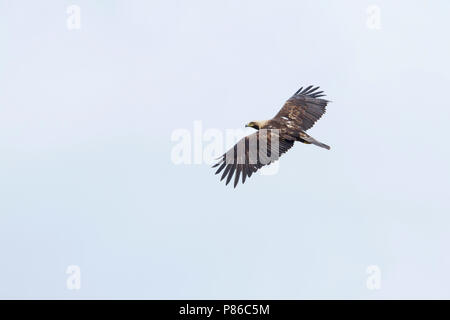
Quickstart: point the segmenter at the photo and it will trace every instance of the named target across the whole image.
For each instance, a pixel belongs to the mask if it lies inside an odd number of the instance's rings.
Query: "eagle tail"
[[[301,137],[308,143],[313,144],[315,145],[326,149],[329,150],[331,149],[330,146],[327,145],[318,141],[312,137],[310,136],[306,137]]]

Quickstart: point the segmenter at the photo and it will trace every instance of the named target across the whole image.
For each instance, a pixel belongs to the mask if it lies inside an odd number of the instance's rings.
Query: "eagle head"
[[[258,122],[256,121],[252,121],[245,125],[245,127],[249,127],[259,130],[260,128],[260,126]]]

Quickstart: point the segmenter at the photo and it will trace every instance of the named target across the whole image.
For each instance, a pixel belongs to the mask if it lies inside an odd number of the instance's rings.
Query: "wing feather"
[[[304,89],[301,88],[290,98],[286,102],[282,108],[274,118],[282,123],[287,125],[288,121],[292,121],[300,128],[305,131],[309,129],[314,125],[316,121],[320,119],[326,111],[326,107],[329,101],[324,99],[320,99],[320,97],[325,96],[322,91],[315,92],[320,88],[318,87],[309,86]]]
[[[240,175],[242,176],[241,180],[244,184],[247,177],[251,177],[254,172],[276,160],[284,153],[288,151],[294,144],[294,140],[287,140],[282,138],[277,130],[259,130],[251,135],[244,137],[229,150],[219,158],[221,160],[212,167],[219,167],[215,173],[218,174],[223,171],[221,181],[226,177],[226,184],[229,184],[234,174],[234,188],[239,182]],[[278,149],[272,153],[272,144],[274,149],[277,147],[278,141]],[[256,143],[250,143],[250,141],[256,141]],[[261,146],[261,143],[266,144]]]

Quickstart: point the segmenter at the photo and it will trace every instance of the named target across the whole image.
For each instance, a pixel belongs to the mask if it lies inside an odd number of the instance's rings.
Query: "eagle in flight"
[[[258,130],[252,134],[243,138],[239,141],[229,150],[219,158],[219,162],[214,165],[213,168],[218,167],[216,175],[223,171],[221,176],[221,180],[226,179],[226,184],[229,184],[234,174],[234,188],[238,184],[240,176],[242,179],[242,183],[255,172],[262,167],[278,160],[281,155],[286,152],[293,146],[295,141],[297,141],[307,144],[312,144],[330,150],[329,146],[316,140],[305,132],[313,126],[318,119],[325,113],[328,101],[319,97],[325,96],[322,91],[317,91],[319,87],[309,86],[305,88],[301,88],[291,97],[286,102],[279,112],[271,120],[257,121],[249,122],[245,127],[251,127]]]

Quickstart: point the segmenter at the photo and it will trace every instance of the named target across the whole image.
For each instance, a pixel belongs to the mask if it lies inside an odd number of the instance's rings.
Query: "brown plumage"
[[[286,102],[279,112],[272,119],[264,121],[254,121],[247,124],[246,127],[252,127],[258,130],[254,133],[241,139],[236,145],[219,158],[219,162],[212,167],[218,167],[216,175],[223,171],[221,176],[221,180],[226,179],[227,185],[235,174],[234,187],[238,184],[240,176],[243,182],[255,172],[262,167],[278,160],[281,155],[286,152],[293,146],[295,141],[299,141],[303,143],[316,145],[326,149],[330,149],[330,147],[314,139],[306,133],[325,112],[328,101],[319,97],[324,96],[323,91],[316,92],[320,87],[309,86],[305,89],[301,88],[290,98]]]

